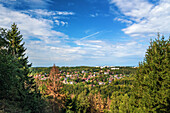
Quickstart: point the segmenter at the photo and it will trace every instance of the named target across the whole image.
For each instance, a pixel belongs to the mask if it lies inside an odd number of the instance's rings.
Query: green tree
[[[12,23],[11,30],[8,30],[7,34],[8,48],[8,52],[10,53],[17,58],[21,58],[25,57],[25,52],[26,50],[24,46],[25,43],[22,43],[23,39],[21,34],[20,36],[20,31],[18,29],[16,24],[14,23],[13,25]]]
[[[65,108],[65,110],[63,110],[67,113],[75,113],[77,108],[76,104],[77,102],[77,97],[76,96],[72,98],[74,99],[72,99],[70,95],[66,94],[65,106],[64,104]]]
[[[15,107],[20,109],[22,111],[15,111],[18,112],[39,112],[43,111],[44,104],[40,94],[36,89],[35,85],[34,80],[33,78],[28,76],[30,64],[29,66],[28,61],[28,57],[25,57],[25,50],[24,43],[22,43],[23,38],[22,37],[22,36],[18,30],[17,26],[14,23],[11,27],[11,30],[10,30],[6,32],[5,30],[1,30],[0,37],[0,42],[5,42],[3,46],[1,46],[0,51],[0,78],[4,79],[0,79],[1,87],[1,93],[2,95],[0,99],[2,100],[6,100],[8,104],[4,103],[5,107],[4,109],[8,108],[8,110],[9,112],[13,112],[13,110],[9,109],[10,108],[12,108],[11,105]]]
[[[1,50],[5,48],[6,44],[7,46],[6,38],[7,32],[6,34],[6,29],[0,28],[0,46]]]
[[[141,112],[157,112],[161,113],[166,112],[170,112],[170,90],[169,86],[170,82],[170,63],[169,65],[170,57],[170,38],[167,40],[164,39],[164,37],[163,35],[161,39],[159,39],[160,37],[158,34],[158,39],[154,40],[156,41],[151,41],[149,48],[147,50],[144,61],[139,64],[139,69],[135,78],[136,79],[134,85],[133,95],[135,99],[135,102],[132,104],[139,110],[137,111],[141,110]]]
[[[62,81],[65,79],[63,78],[59,79]]]
[[[119,113],[119,108],[121,100],[122,95],[120,95],[120,92],[116,91],[114,92],[113,93],[111,97],[112,99],[110,110],[113,112],[111,113]]]
[[[78,95],[77,100],[76,107],[77,105],[77,113],[87,113],[89,110],[90,104],[88,100],[87,94],[87,90],[84,90],[83,92]]]
[[[7,54],[3,51],[1,49],[0,54],[0,104],[4,106],[0,109],[3,109],[4,111],[8,110],[9,111],[20,112],[22,111],[20,107],[18,107],[20,104],[21,103],[15,100],[20,100],[20,97],[18,93],[19,93],[17,88],[19,84],[18,85],[19,81],[17,78],[20,72],[21,72],[18,68],[18,67],[20,64],[11,56]]]

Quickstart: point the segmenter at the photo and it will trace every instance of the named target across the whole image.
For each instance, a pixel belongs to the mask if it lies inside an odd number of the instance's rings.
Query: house
[[[82,72],[83,73],[85,73],[84,69]]]
[[[104,72],[104,74],[109,74],[109,72]]]
[[[63,80],[63,84],[67,84],[67,80]]]
[[[105,85],[105,83],[104,82],[100,82],[97,84],[101,85]]]
[[[109,78],[109,85],[113,80],[113,78]]]
[[[66,77],[72,77],[72,75],[68,75],[67,73]]]
[[[111,68],[111,70],[119,70],[119,68]]]
[[[70,81],[69,84],[73,84],[73,81]]]
[[[50,78],[48,77],[44,77],[44,78],[39,79],[41,80],[45,80]]]

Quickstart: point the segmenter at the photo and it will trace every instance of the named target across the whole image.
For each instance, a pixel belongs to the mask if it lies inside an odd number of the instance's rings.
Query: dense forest
[[[14,113],[153,113],[170,113],[170,63],[170,38],[166,40],[164,36],[158,36],[155,40],[151,41],[145,55],[144,61],[140,62],[138,68],[128,67],[114,67],[113,69],[108,67],[103,68],[83,66],[75,67],[58,67],[54,65],[53,67],[32,67],[28,62],[28,58],[25,53],[26,49],[24,46],[23,38],[15,23],[14,23],[9,30],[1,28],[0,31],[0,112],[5,113],[11,112]]]

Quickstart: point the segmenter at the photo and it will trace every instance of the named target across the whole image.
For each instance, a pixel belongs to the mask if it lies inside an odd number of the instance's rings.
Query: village
[[[92,85],[90,86],[110,84],[113,80],[118,80],[125,77],[129,77],[129,74],[117,73],[116,74],[116,70],[120,70],[120,68],[114,67],[105,67],[107,66],[103,67],[104,66],[100,67],[95,67],[99,70],[98,71],[94,71],[80,70],[80,69],[72,71],[60,70],[58,75],[58,79],[64,84],[74,84],[81,83],[81,82],[85,84]],[[48,72],[43,74],[38,74],[34,75],[34,78],[40,80],[44,81],[47,80],[48,80],[49,76]]]

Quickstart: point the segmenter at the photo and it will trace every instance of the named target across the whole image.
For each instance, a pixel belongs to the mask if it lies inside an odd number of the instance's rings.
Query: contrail
[[[95,35],[99,34],[101,32],[97,32],[95,33],[94,33],[85,37],[84,37],[79,40],[82,40]]]

